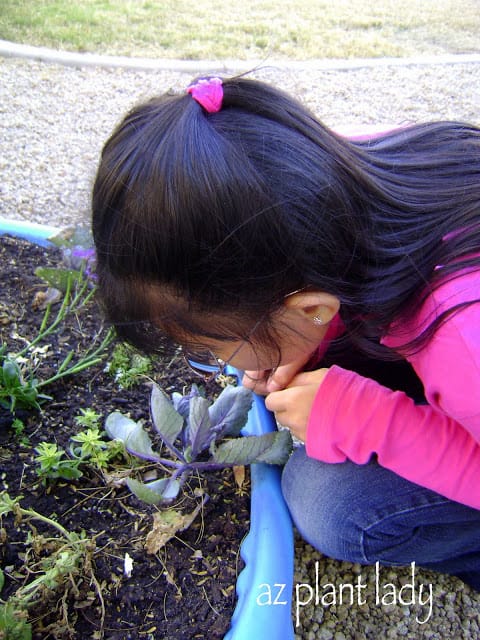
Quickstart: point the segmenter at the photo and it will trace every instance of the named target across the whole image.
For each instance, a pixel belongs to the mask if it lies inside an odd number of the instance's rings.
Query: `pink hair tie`
[[[216,76],[211,78],[203,78],[188,87],[186,91],[209,113],[215,113],[221,110],[223,98],[223,93],[222,80]]]

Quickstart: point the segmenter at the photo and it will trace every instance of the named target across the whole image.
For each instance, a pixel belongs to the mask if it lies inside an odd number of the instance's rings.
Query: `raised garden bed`
[[[35,449],[42,443],[55,443],[67,452],[73,435],[80,430],[77,419],[82,410],[91,409],[105,418],[112,411],[128,412],[133,419],[149,422],[149,380],[141,377],[131,389],[120,388],[114,377],[104,370],[109,354],[103,362],[70,377],[53,383],[44,391],[52,397],[39,411],[16,411],[19,421],[12,429],[12,416],[3,409],[0,424],[0,490],[7,490],[12,499],[21,495],[20,507],[52,518],[68,531],[84,535],[91,543],[82,564],[59,588],[45,589],[29,612],[34,638],[175,638],[180,640],[205,637],[241,640],[254,637],[293,638],[290,617],[293,546],[288,518],[278,490],[278,468],[253,464],[252,529],[241,553],[248,563],[237,584],[238,600],[234,589],[243,564],[238,551],[250,525],[250,480],[248,467],[243,481],[228,468],[191,482],[177,510],[186,513],[199,512],[192,524],[151,555],[144,548],[158,509],[141,502],[125,487],[121,462],[104,472],[86,464],[79,479],[42,480],[39,476]],[[34,273],[37,266],[56,266],[59,258],[58,250],[5,236],[0,237],[3,283],[0,310],[0,337],[15,352],[24,339],[32,340],[44,316],[39,303],[46,286]],[[31,571],[41,572],[42,562],[60,547],[50,525],[24,516],[21,520],[5,514],[0,525],[0,564],[6,580],[0,595],[5,602],[16,590],[32,581]],[[99,332],[103,321],[95,301],[73,316],[60,331],[49,336],[39,353],[38,376],[45,379],[69,350],[83,351]],[[184,364],[176,346],[166,341],[161,356],[150,375],[168,393],[185,390],[198,380]],[[273,607],[257,600],[264,584],[286,583],[286,605]],[[260,403],[255,408],[247,428],[251,434],[271,427]],[[38,228],[28,236],[38,242],[52,230]],[[215,382],[208,383],[206,393],[212,398],[221,390]],[[155,469],[144,468],[141,473],[155,473]],[[134,560],[131,572],[125,558]]]

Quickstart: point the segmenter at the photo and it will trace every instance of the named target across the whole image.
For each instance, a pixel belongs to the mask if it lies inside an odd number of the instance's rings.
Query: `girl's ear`
[[[340,307],[340,303],[339,299],[332,295],[321,291],[300,291],[286,297],[284,301],[284,307],[285,311],[295,314],[318,325],[327,325],[339,311]]]

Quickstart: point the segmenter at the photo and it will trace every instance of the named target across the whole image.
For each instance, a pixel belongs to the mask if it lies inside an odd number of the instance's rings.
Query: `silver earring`
[[[314,324],[318,325],[322,325],[323,324],[323,320],[320,316],[316,316],[312,318],[314,319],[313,320]]]

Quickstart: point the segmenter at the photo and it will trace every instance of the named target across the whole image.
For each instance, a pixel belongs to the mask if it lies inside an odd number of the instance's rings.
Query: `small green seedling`
[[[60,479],[71,480],[80,478],[83,474],[79,468],[82,460],[66,458],[66,452],[55,443],[41,442],[35,449],[37,454],[33,460],[37,465],[37,474],[45,484],[48,479]]]
[[[16,417],[13,421],[11,426],[16,438],[20,445],[25,446],[30,446],[30,441],[29,437],[25,433],[25,425],[23,421]]]
[[[128,345],[123,343],[117,343],[112,353],[112,356],[105,369],[115,380],[121,389],[128,389],[139,383],[143,379],[151,374],[153,367],[150,358],[144,356],[136,351]]]
[[[83,476],[82,468],[88,464],[99,470],[103,470],[116,458],[126,452],[122,443],[118,441],[104,440],[104,433],[96,426],[91,426],[71,437],[68,452],[64,449],[59,447],[56,443],[42,442],[35,449],[37,454],[33,460],[37,467],[36,472],[44,484],[51,480],[61,479],[74,480]],[[87,424],[99,423],[101,415],[90,409],[84,409],[75,419],[76,423]]]
[[[75,417],[75,423],[82,427],[89,428],[95,428],[99,426],[99,422],[102,416],[89,407],[85,409],[80,409],[80,415]]]
[[[153,423],[164,445],[172,455],[173,460],[165,458],[155,451],[151,439],[141,424],[118,412],[111,413],[106,419],[106,431],[111,438],[121,440],[130,454],[172,468],[171,476],[145,484],[133,479],[127,481],[130,490],[143,501],[153,504],[170,501],[176,498],[187,478],[195,471],[206,471],[261,462],[272,464],[284,464],[292,451],[292,439],[289,431],[273,432],[258,436],[238,437],[247,420],[247,416],[252,404],[253,397],[251,392],[243,387],[227,386],[213,403],[201,395],[195,384],[188,395],[173,393],[172,403],[158,385],[152,384],[151,411]]]
[[[25,377],[20,366],[17,361],[18,356],[12,357],[6,354],[7,349],[6,345],[0,345],[0,406],[14,414],[16,409],[40,409],[40,402],[50,398],[38,392],[39,382],[33,375],[33,372],[29,372],[27,377]]]
[[[69,449],[71,456],[82,464],[92,464],[99,470],[105,469],[112,460],[124,453],[124,445],[118,442],[107,441],[103,439],[104,433],[97,427],[91,427],[71,437],[71,444]]]

